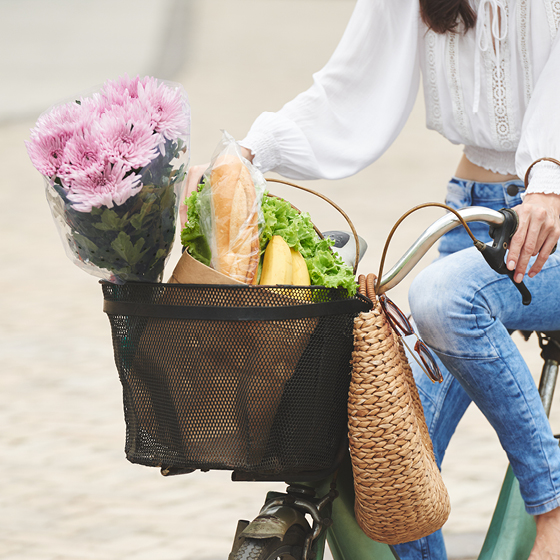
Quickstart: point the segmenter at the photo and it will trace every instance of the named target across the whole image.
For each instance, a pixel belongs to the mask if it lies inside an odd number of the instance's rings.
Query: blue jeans
[[[410,361],[423,405],[427,424],[433,441],[436,460],[440,467],[450,439],[469,404],[474,401],[495,430],[517,477],[527,512],[533,515],[544,513],[560,506],[560,449],[553,435],[532,376],[508,332],[514,330],[560,330],[560,256],[556,253],[549,258],[542,271],[532,279],[525,276],[524,281],[534,299],[529,306],[522,306],[520,294],[507,276],[497,274],[488,266],[461,226],[446,234],[439,243],[441,257],[416,276],[409,293],[409,303],[420,337],[435,351],[445,379],[441,384],[433,384],[414,362]],[[483,183],[452,179],[448,187],[447,204],[458,209],[465,206],[486,206],[497,210],[522,203],[519,195],[511,196],[505,189],[513,184],[523,191],[523,182]],[[402,560],[443,560],[447,558],[441,530],[425,538],[400,545],[396,549]],[[477,238],[489,242],[488,226],[478,223],[471,228]]]

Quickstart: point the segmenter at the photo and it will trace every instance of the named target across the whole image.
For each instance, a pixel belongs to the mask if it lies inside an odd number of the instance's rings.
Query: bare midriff
[[[517,175],[506,175],[494,172],[474,164],[463,155],[460,161],[455,174],[456,177],[464,180],[488,183],[495,182],[504,182],[518,179]]]

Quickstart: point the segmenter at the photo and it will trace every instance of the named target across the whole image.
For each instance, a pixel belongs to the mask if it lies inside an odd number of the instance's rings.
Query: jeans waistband
[[[503,201],[507,205],[521,194],[525,192],[525,186],[523,181],[519,179],[511,180],[503,182],[485,182],[469,181],[461,178],[453,177],[450,182],[448,188],[458,194],[461,193],[465,198],[470,199],[469,205],[485,205],[488,203]]]
[[[524,183],[520,180],[492,183],[487,183],[468,181],[454,177],[448,184],[445,202],[449,206],[457,210],[471,206],[481,206],[498,211],[503,208],[512,208],[522,203],[521,195],[525,190]],[[454,228],[442,237],[439,246],[440,256],[444,256],[462,249],[472,246],[472,241],[463,228]],[[488,225],[481,222],[471,222],[469,226],[474,235],[480,240],[486,243],[491,241]]]

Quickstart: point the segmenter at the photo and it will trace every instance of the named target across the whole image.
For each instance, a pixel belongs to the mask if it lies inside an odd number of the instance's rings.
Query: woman
[[[560,450],[552,434],[531,375],[509,336],[508,329],[560,330],[560,256],[550,253],[560,236],[560,32],[560,4],[553,0],[359,0],[345,33],[331,60],[314,78],[313,86],[275,113],[263,113],[241,143],[247,157],[264,172],[271,170],[293,179],[342,178],[356,173],[379,158],[399,134],[412,109],[422,74],[428,125],[454,143],[464,145],[464,155],[448,188],[447,203],[456,207],[482,205],[494,208],[515,207],[521,222],[511,244],[506,263],[518,282],[524,279],[533,295],[533,303],[526,308],[510,280],[493,272],[459,229],[445,235],[440,245],[441,258],[418,275],[410,290],[410,305],[421,336],[434,349],[446,370],[444,383],[434,386],[421,374],[417,381],[439,465],[458,422],[472,399],[494,426],[518,479],[527,511],[536,516],[537,536],[530,560],[560,559]],[[402,559],[442,559],[446,557],[441,531],[429,537],[396,547]],[[188,189],[194,185],[206,166],[191,168]],[[487,229],[475,232],[480,239],[489,240]]]

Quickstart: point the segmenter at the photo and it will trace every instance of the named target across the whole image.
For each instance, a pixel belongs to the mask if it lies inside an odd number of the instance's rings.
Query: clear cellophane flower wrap
[[[93,275],[117,283],[132,281],[160,282],[174,240],[177,211],[188,165],[190,114],[187,96],[181,85],[150,77],[130,79],[126,76],[114,81],[108,81],[98,90],[53,107],[41,115],[26,144],[32,162],[45,178],[47,200],[68,256],[76,265]]]

